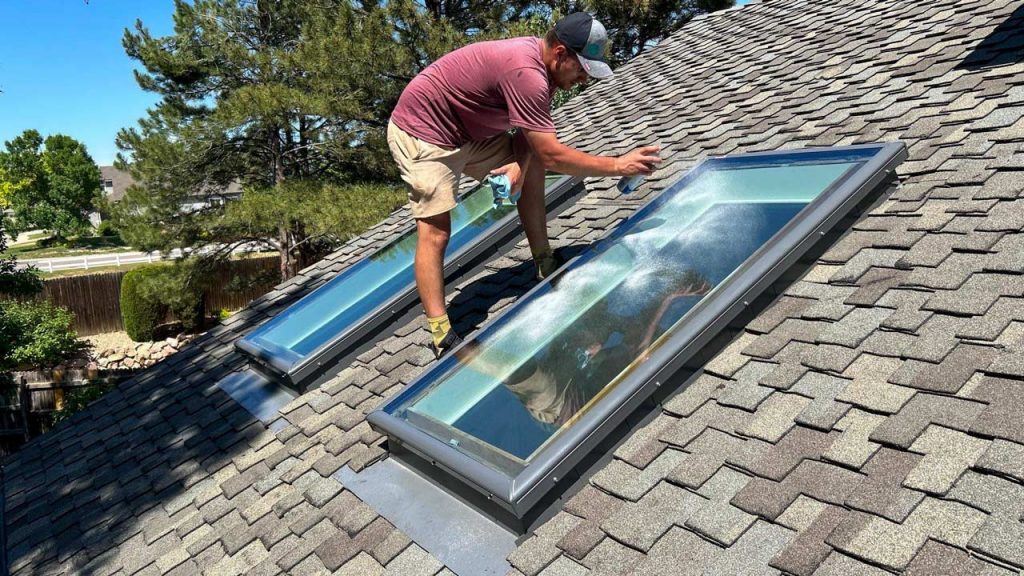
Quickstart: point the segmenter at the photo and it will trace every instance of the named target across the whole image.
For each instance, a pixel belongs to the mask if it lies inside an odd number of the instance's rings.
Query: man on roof
[[[412,215],[416,219],[418,236],[414,267],[416,281],[437,358],[462,341],[451,328],[444,299],[443,259],[451,231],[451,211],[455,206],[460,177],[464,173],[481,182],[489,175],[506,175],[514,194],[521,193],[517,206],[540,280],[552,273],[559,265],[548,242],[544,188],[546,170],[577,176],[630,176],[650,174],[659,160],[656,146],[643,146],[621,156],[598,156],[585,153],[559,142],[551,115],[551,100],[556,88],[567,90],[592,78],[607,78],[613,74],[605,59],[607,38],[604,26],[587,13],[579,12],[560,19],[544,38],[524,37],[475,43],[446,54],[417,75],[403,92],[389,122],[387,136],[390,149],[408,188]]]

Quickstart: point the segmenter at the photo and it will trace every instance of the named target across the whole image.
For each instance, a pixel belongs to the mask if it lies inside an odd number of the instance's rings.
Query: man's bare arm
[[[554,133],[533,131],[521,129],[533,152],[536,160],[547,170],[575,176],[629,176],[641,174],[646,175],[653,173],[654,165],[662,160],[655,153],[660,149],[655,146],[643,146],[620,157],[591,155],[562,144]]]

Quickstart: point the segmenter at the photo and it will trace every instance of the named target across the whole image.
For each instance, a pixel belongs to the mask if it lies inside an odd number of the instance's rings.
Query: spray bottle
[[[637,174],[639,175],[625,176],[620,179],[617,185],[617,189],[624,195],[629,194],[635,190],[640,185],[643,180],[643,175]]]
[[[631,176],[625,176],[621,178],[617,184],[617,188],[621,194],[625,195],[629,194],[638,188],[643,181],[644,177],[642,174],[638,174]],[[659,142],[656,146],[658,150],[663,150],[664,148]]]

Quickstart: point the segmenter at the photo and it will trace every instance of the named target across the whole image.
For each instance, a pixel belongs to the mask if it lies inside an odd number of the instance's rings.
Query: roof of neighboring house
[[[619,197],[612,179],[588,179],[588,195],[549,224],[556,243],[584,245],[602,235],[668,182],[706,155],[902,139],[911,157],[897,169],[901,187],[889,191],[699,372],[688,388],[669,398],[564,507],[509,556],[515,574],[854,574],[1019,573],[1024,561],[1024,173],[1024,1],[988,0],[777,0],[700,17],[556,112],[561,138],[590,152],[619,153],[652,141],[662,143],[669,160],[636,196]],[[344,465],[360,470],[386,456],[383,438],[368,427],[364,415],[407,384],[432,360],[418,318],[386,337],[320,388],[296,398],[273,433],[215,386],[216,380],[247,365],[232,342],[408,226],[408,213],[403,209],[335,254],[280,286],[167,360],[140,374],[7,460],[4,472],[8,556],[12,573],[272,573],[448,574],[438,561],[330,476]],[[465,332],[514,301],[533,281],[523,243],[459,284],[451,311]]]
[[[112,191],[106,196],[110,201],[115,202],[120,200],[129,186],[133,185],[135,182],[129,173],[118,169],[113,166],[100,166],[101,178],[104,181],[110,180],[112,185]]]
[[[111,180],[113,190],[108,194],[109,201],[118,202],[124,195],[128,187],[135,184],[135,180],[131,177],[130,173],[118,169],[113,166],[100,166],[101,176],[101,180]],[[240,195],[242,192],[241,182],[234,181],[217,194],[228,195]]]

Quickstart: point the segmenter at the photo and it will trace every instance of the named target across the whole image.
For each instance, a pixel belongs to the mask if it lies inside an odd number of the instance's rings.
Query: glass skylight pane
[[[315,291],[264,324],[243,339],[241,348],[253,351],[283,373],[299,363],[389,301],[400,291],[414,283],[413,264],[416,242],[415,230],[411,230],[385,248],[358,262]],[[453,254],[478,239],[485,230],[515,210],[512,206],[494,207],[490,186],[479,186],[465,195],[452,211],[452,233],[447,253]],[[565,177],[549,176],[546,183],[549,187]]]
[[[730,276],[813,200],[865,162],[872,154],[850,152],[809,158],[780,155],[737,162],[729,159],[707,161],[701,171],[670,188],[581,257],[551,283],[538,288],[456,353],[444,360],[384,410],[489,467],[513,475],[521,471],[547,445],[568,429],[635,369],[684,322],[688,312]]]

